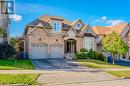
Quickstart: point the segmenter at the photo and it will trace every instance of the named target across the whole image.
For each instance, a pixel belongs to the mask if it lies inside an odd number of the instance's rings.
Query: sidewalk
[[[125,70],[126,71],[130,71],[130,68],[98,68],[98,70],[106,72],[104,71],[121,71]]]
[[[97,72],[101,72],[112,71],[120,71],[124,70],[128,71],[126,70],[130,71],[130,68],[101,68],[93,69],[89,68],[85,70],[81,70],[79,71],[75,69],[75,71],[73,70],[0,70],[0,74],[23,74],[36,73],[60,73],[73,72],[88,72],[95,71],[95,73],[97,69]]]

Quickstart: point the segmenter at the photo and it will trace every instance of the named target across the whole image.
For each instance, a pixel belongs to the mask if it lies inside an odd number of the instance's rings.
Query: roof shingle
[[[129,23],[123,23],[113,26],[106,27],[104,26],[96,26],[92,27],[93,31],[98,35],[105,35],[110,33],[114,31],[118,33],[120,36],[121,33],[125,28],[128,24]]]

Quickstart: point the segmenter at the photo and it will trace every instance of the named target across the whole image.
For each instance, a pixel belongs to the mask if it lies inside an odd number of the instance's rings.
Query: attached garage
[[[63,44],[54,44],[50,45],[50,58],[63,58],[64,52]]]
[[[50,44],[52,45],[42,44],[39,45],[37,44],[33,45],[32,46],[32,50],[30,59],[41,59],[54,58],[63,58],[64,52],[63,44]]]
[[[31,54],[32,52],[31,57],[30,59],[46,59],[48,56],[48,45],[46,44],[43,44],[39,45],[32,45],[32,51]]]

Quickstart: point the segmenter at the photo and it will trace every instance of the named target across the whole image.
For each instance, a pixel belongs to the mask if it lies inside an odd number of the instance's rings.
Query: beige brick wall
[[[63,44],[64,46],[64,42],[65,38],[63,36],[64,33],[67,33],[64,31],[59,32],[61,33],[54,33],[52,29],[46,29],[46,30],[43,28],[37,28],[32,31],[33,28],[28,28],[27,35],[26,33],[25,40],[25,52],[27,52],[30,57],[31,53],[31,45],[34,44],[41,44],[45,43],[49,45],[52,44],[58,43],[59,44]],[[81,37],[77,37],[73,38],[76,40],[76,51],[80,51],[80,49],[84,47],[83,44],[83,36]],[[51,36],[48,36],[48,32],[51,33]],[[33,32],[29,34],[30,31],[31,31]]]
[[[53,34],[50,36],[48,36],[48,34],[45,29],[41,28],[35,28],[37,29],[33,30],[31,34],[27,34],[25,38],[26,41],[25,46],[26,47],[25,50],[30,56],[31,52],[31,45],[34,44],[41,44],[45,43],[49,45],[52,44],[59,43],[60,44],[64,44],[64,42],[62,34]],[[28,33],[30,31],[29,29]],[[47,30],[50,31],[52,30]]]
[[[83,48],[83,37],[77,37],[76,40],[77,40],[76,45],[76,50],[79,51],[80,51],[81,48]]]

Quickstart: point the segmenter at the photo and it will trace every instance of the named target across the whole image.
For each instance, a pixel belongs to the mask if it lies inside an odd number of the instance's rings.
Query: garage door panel
[[[32,54],[31,59],[43,59],[47,58],[48,54],[48,48],[47,44],[42,44],[44,45],[32,45]]]
[[[50,58],[63,58],[64,53],[63,44],[52,44],[50,47]]]

